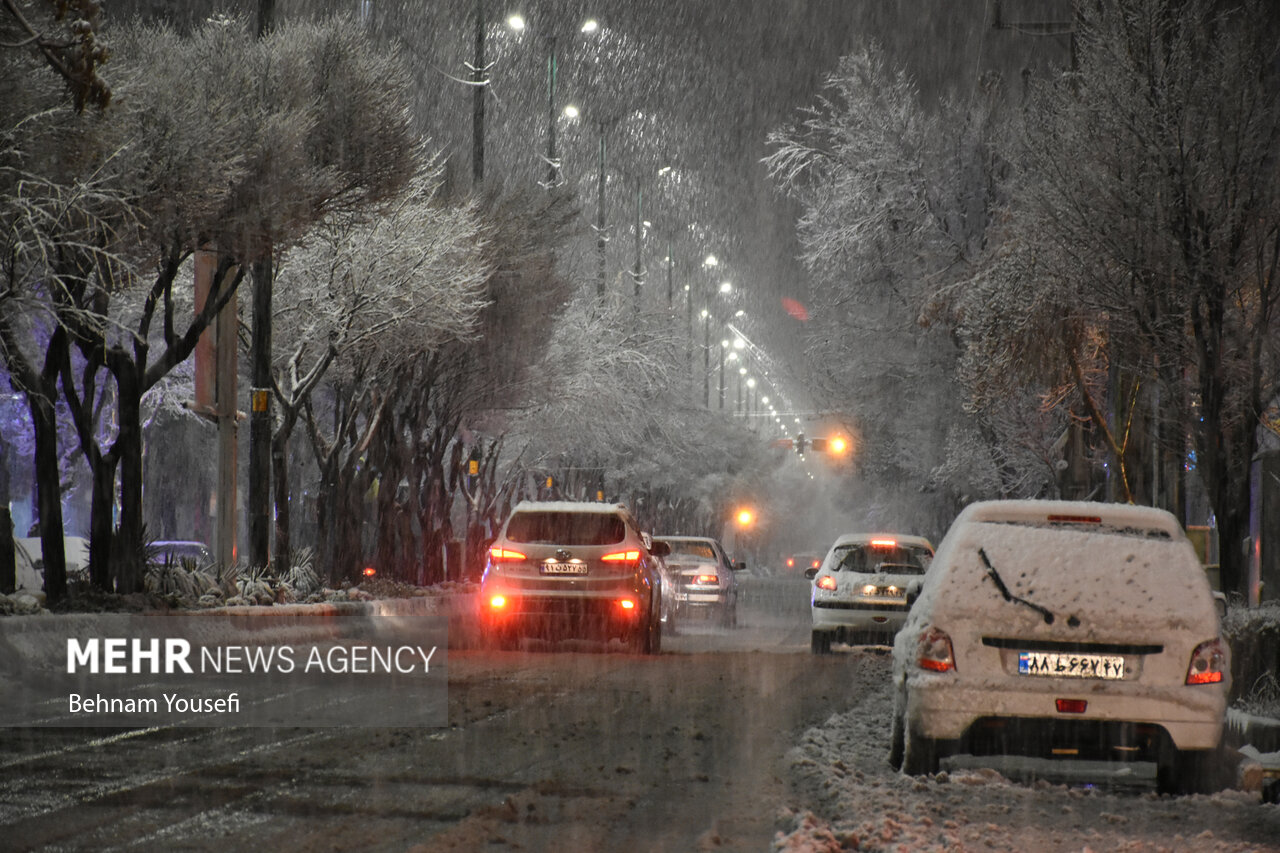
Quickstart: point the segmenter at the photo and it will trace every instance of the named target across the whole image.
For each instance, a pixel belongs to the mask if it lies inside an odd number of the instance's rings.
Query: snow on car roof
[[[900,545],[924,547],[933,552],[933,545],[928,539],[919,536],[890,533],[852,533],[839,536],[835,541],[833,548],[845,545],[871,542],[875,540],[894,540]]]
[[[1142,635],[1160,627],[1196,627],[1209,638],[1217,631],[1209,582],[1188,539],[1162,523],[1161,511],[1127,506],[1024,501],[962,512],[942,542],[917,605],[958,618],[978,618],[989,625],[995,620],[1006,630],[1029,631],[1043,626],[1043,616],[1032,608],[1003,601],[978,551],[983,551],[1012,594],[1046,608],[1063,617],[1076,616],[1082,623],[1081,631]],[[1049,514],[1062,515],[1065,506],[1069,516],[1085,509],[1102,523],[1041,523]],[[1170,535],[1132,535],[1155,528]]]
[[[577,501],[521,501],[514,507],[513,512],[526,511],[583,512],[606,513],[611,514],[619,511],[630,512],[625,505],[599,502]]]
[[[1041,500],[1000,500],[973,503],[964,509],[957,518],[955,524],[967,522],[988,522],[1022,524],[1052,524],[1093,523],[1115,528],[1124,528],[1167,536],[1172,539],[1184,538],[1185,534],[1175,517],[1169,512],[1155,508],[1124,504]]]

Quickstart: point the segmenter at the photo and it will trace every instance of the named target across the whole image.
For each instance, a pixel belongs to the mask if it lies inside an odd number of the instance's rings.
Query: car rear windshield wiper
[[[1024,605],[1043,615],[1046,624],[1053,624],[1055,617],[1050,610],[1020,597],[1012,594],[989,559],[983,548],[979,548],[978,552],[986,568],[987,573],[995,583],[1003,598],[1007,601]]]

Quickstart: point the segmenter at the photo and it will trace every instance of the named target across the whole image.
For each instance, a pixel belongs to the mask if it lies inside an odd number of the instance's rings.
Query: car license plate
[[[576,563],[546,562],[541,565],[542,574],[565,575],[584,575],[588,573],[588,566],[584,563]]]
[[[1124,656],[1114,655],[1026,652],[1019,652],[1018,671],[1022,675],[1075,678],[1092,678],[1108,680],[1119,680],[1124,678]]]

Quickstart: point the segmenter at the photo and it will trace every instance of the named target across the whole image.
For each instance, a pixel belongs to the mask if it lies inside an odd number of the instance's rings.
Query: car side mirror
[[[818,570],[817,568],[809,568],[805,570],[804,575],[806,578],[811,580],[817,576]]]
[[[739,561],[732,564],[732,569],[735,571],[742,571],[746,570],[747,566],[746,561]]]
[[[672,552],[669,543],[661,541],[654,541],[649,550],[652,555],[658,557],[666,557]]]

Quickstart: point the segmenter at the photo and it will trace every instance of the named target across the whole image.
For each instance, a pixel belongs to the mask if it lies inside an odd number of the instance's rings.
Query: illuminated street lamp
[[[742,508],[737,511],[736,518],[739,527],[745,528],[750,527],[754,520],[754,512],[749,508]]]

